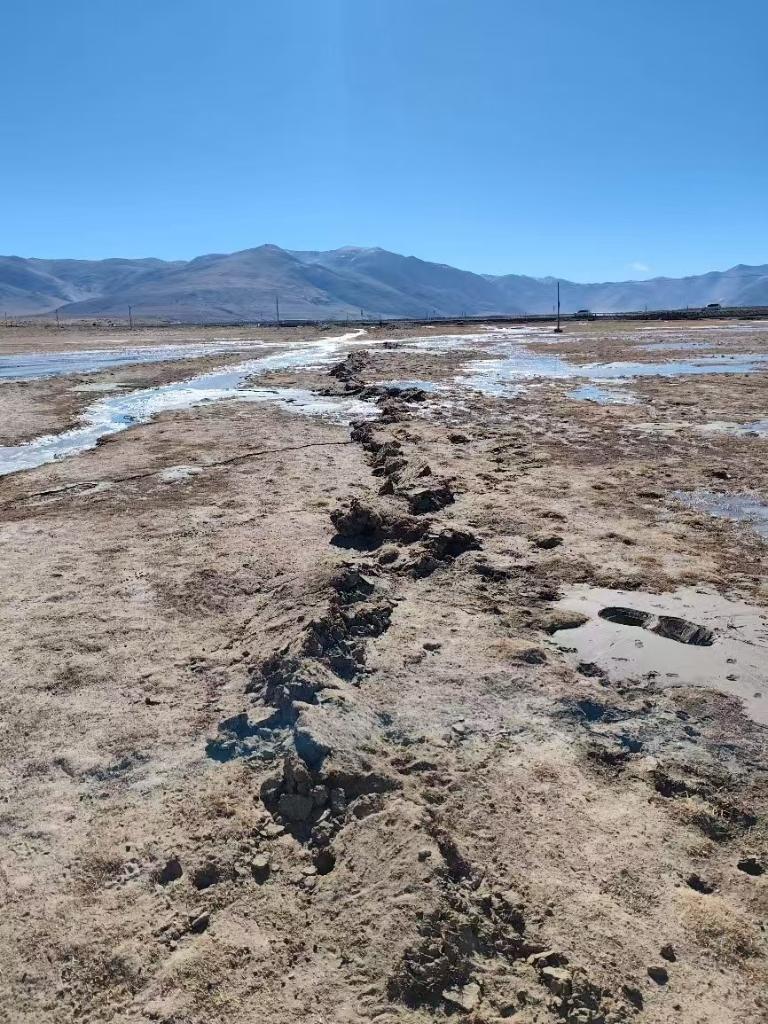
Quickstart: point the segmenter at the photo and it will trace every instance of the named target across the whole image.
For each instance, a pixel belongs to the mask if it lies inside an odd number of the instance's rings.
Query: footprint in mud
[[[699,646],[709,646],[713,644],[715,637],[712,631],[703,626],[675,616],[662,615],[658,616],[641,610],[619,606],[610,606],[600,610],[598,614],[601,618],[614,623],[646,629],[658,635],[681,643]]]
[[[700,646],[710,646],[714,641],[714,635],[712,631],[705,627],[691,622],[685,619],[673,616],[667,616],[661,615],[652,630],[657,634],[677,641],[682,643]]]
[[[616,606],[602,609],[599,613],[600,617],[609,621],[619,624],[644,628],[648,628],[653,621],[653,616],[649,613],[626,607]]]

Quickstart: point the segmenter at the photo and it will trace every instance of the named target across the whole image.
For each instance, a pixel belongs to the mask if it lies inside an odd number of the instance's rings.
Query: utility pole
[[[129,329],[132,331],[134,327],[132,312],[132,306],[128,305]]]
[[[55,309],[55,315],[57,326],[58,327],[60,327],[59,313],[58,309],[59,308]]]
[[[280,317],[279,300],[279,296],[276,292],[275,297],[276,323],[279,327],[280,324]]]
[[[558,279],[557,286],[557,324],[555,329],[555,333],[562,333],[561,322],[561,317],[560,312],[561,308],[560,297],[560,283]]]

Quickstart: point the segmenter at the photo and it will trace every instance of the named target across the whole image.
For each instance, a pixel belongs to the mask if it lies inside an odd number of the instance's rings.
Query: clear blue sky
[[[49,257],[160,256],[174,259],[244,248],[270,241],[288,248],[330,248],[345,244],[375,245],[482,272],[517,272],[592,280],[700,272],[736,263],[768,263],[768,4],[761,0],[314,0],[4,0],[0,6],[0,253]]]

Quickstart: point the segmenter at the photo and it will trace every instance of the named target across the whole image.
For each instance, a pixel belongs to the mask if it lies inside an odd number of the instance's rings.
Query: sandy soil
[[[697,589],[768,613],[764,542],[750,528],[685,508],[676,491],[745,492],[768,501],[768,441],[699,430],[713,420],[744,422],[765,417],[766,374],[636,380],[636,405],[601,405],[569,399],[574,381],[533,380],[516,399],[472,393],[455,384],[468,353],[412,351],[372,331],[339,370],[269,374],[267,380],[377,399],[381,419],[353,429],[259,405],[228,402],[161,416],[75,458],[0,478],[1,686],[0,1018],[16,1024],[72,1022],[420,1024],[452,1018],[470,1024],[756,1023],[768,1019],[766,730],[738,697],[738,657],[728,687],[688,685],[630,662],[626,675],[574,654],[583,618],[560,602],[575,587],[608,588],[639,608]],[[530,346],[577,362],[678,357],[639,348],[668,334],[614,325],[570,330],[556,347],[543,332]],[[3,437],[28,437],[69,424],[83,406],[70,378],[10,389],[16,411],[2,422]],[[768,334],[719,328],[709,338],[721,352],[767,352]],[[162,365],[114,372],[132,385],[180,378],[189,367]],[[392,397],[375,384],[394,379],[436,381],[446,390]],[[677,624],[665,636],[678,661],[685,629]]]

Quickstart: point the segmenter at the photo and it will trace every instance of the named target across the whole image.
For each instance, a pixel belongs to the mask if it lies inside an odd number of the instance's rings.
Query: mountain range
[[[73,260],[0,257],[0,312],[16,317],[58,312],[62,318],[127,318],[129,305],[135,318],[202,323],[274,320],[278,298],[280,318],[323,320],[365,317],[380,318],[422,318],[434,316],[552,313],[557,279],[473,273],[376,248],[346,247],[329,251],[289,251],[270,244],[229,254],[209,254],[186,261],[139,259]],[[587,284],[561,280],[561,304],[565,313],[584,308],[601,312],[701,307],[714,302],[727,306],[768,306],[768,266],[739,266],[698,276]]]

